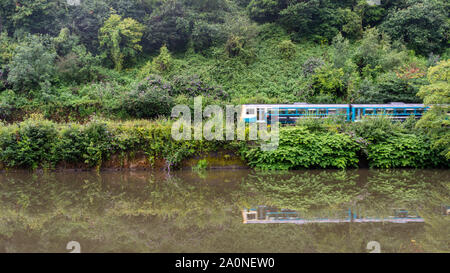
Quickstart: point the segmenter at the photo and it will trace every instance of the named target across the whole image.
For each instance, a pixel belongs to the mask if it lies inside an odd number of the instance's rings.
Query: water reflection
[[[333,171],[257,172],[245,170],[228,171],[207,171],[200,174],[188,171],[172,172],[170,176],[161,172],[49,173],[45,174],[25,173],[0,173],[0,252],[66,252],[65,245],[70,241],[81,242],[83,252],[367,252],[366,245],[369,241],[380,241],[383,252],[450,251],[449,217],[443,215],[442,204],[450,204],[450,170],[403,170],[387,171],[365,170]],[[341,219],[346,221],[305,225],[243,225],[243,208],[258,208],[262,203],[272,212],[283,212],[279,218],[296,218],[291,220]],[[397,218],[413,220],[413,210],[424,222],[401,225],[387,221],[376,223],[361,219],[386,219]],[[290,208],[283,211],[274,208]],[[392,209],[397,207],[397,216]]]
[[[257,208],[245,209],[242,211],[243,221],[244,224],[277,224],[281,223],[300,224],[323,223],[396,223],[400,224],[407,223],[422,223],[426,221],[415,211],[412,211],[404,208],[396,209],[392,209],[392,215],[385,218],[374,217],[362,214],[360,210],[351,208],[332,214],[334,215],[312,217],[308,218],[303,216],[297,211],[289,209],[280,209],[275,207],[259,206]],[[443,216],[449,216],[449,206],[443,205],[441,209]]]

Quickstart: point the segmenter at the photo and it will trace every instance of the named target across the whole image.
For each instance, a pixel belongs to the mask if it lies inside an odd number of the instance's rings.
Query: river
[[[71,252],[65,248],[68,242],[76,241],[81,248],[81,252],[307,252],[368,252],[367,243],[374,241],[379,244],[381,252],[450,252],[450,216],[446,215],[450,199],[450,170],[377,170],[359,169],[346,171],[332,170],[314,170],[279,172],[261,172],[249,170],[224,170],[153,172],[136,171],[112,172],[51,172],[47,173],[17,172],[0,172],[0,252]],[[307,224],[290,223],[282,218],[270,222],[244,223],[243,209],[250,211],[279,211],[283,209],[297,213],[295,217],[310,220]],[[415,223],[365,222],[345,221],[349,210],[359,219],[385,219],[416,217],[424,220]],[[343,222],[329,223],[330,219],[339,219]],[[316,219],[327,219],[317,224]]]

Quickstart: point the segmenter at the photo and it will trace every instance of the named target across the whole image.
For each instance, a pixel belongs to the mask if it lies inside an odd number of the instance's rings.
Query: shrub
[[[292,59],[296,54],[296,47],[294,43],[290,40],[284,40],[278,44],[278,49],[282,57],[287,60]]]
[[[228,98],[228,94],[220,87],[212,86],[208,84],[204,81],[200,79],[199,75],[195,75],[191,76],[175,76],[172,82],[173,87],[170,92],[170,95],[174,96],[183,95],[190,97],[202,96],[209,97],[217,99],[221,99],[223,100]]]
[[[215,44],[218,44],[224,41],[224,34],[222,30],[218,24],[212,24],[208,22],[200,21],[195,23],[192,32],[192,40],[194,49],[198,52],[207,49]]]
[[[313,82],[312,86],[317,94],[326,94],[334,96],[340,96],[344,95],[344,90],[345,86],[344,81],[344,73],[343,69],[339,68],[335,68],[329,65],[325,65],[315,70],[315,73],[312,78]]]
[[[114,64],[115,69],[119,71],[124,67],[125,62],[129,62],[133,61],[137,54],[142,50],[142,46],[139,44],[143,35],[144,26],[132,18],[127,18],[123,19],[120,15],[113,13],[105,22],[103,26],[99,31],[99,37],[100,47],[104,48],[103,56],[109,58]]]
[[[438,63],[436,66],[429,68],[427,77],[430,84],[421,87],[418,96],[424,99],[424,102],[431,107],[417,124],[417,127],[426,130],[426,133],[431,137],[433,144],[433,148],[440,150],[442,155],[446,156],[447,159],[450,160],[450,122],[448,116],[450,109],[450,60],[446,60]]]
[[[375,144],[387,141],[387,140],[404,132],[400,123],[394,123],[388,118],[381,116],[382,117],[370,118],[366,118],[358,122],[348,124],[345,131],[354,133],[357,137],[361,137],[367,141]]]
[[[94,57],[90,52],[87,52],[85,46],[75,46],[68,54],[62,57],[58,57],[58,60],[56,64],[57,71],[59,75],[62,80],[70,83],[74,82],[79,83],[87,82],[95,79],[99,76],[99,72],[97,67],[98,63],[98,58]]]
[[[11,167],[15,166],[31,168],[35,169],[40,166],[44,166],[48,167],[54,163],[55,159],[52,155],[55,148],[55,145],[58,133],[55,124],[50,121],[41,119],[40,117],[34,117],[29,119],[17,126],[10,126],[1,128],[0,133],[0,161],[6,163],[7,166]]]
[[[303,74],[306,77],[315,74],[316,69],[317,69],[323,66],[325,63],[323,59],[319,57],[310,57],[304,62],[302,66]]]
[[[406,42],[410,48],[422,54],[427,54],[431,52],[439,52],[447,46],[448,38],[448,33],[450,26],[448,19],[448,3],[443,3],[446,1],[430,1],[426,0],[414,1],[410,0],[405,2],[407,3],[407,7],[390,12],[381,26],[382,29],[394,39],[400,39]]]
[[[247,7],[250,18],[256,21],[261,22],[269,22],[278,19],[280,10],[286,5],[286,1],[270,0],[251,0]]]
[[[290,128],[281,128],[279,146],[275,151],[261,151],[259,147],[253,147],[248,144],[243,146],[241,150],[243,156],[248,162],[250,166],[262,169],[283,170],[305,168],[343,168],[355,167],[359,161],[357,155],[359,147],[348,135],[336,133],[312,133],[304,127],[294,127]]]
[[[404,134],[403,135],[391,137],[379,143],[368,146],[368,157],[370,166],[380,168],[392,168],[407,167],[420,168],[442,166],[446,164],[442,157],[440,157],[436,151],[432,149],[429,140],[420,135]]]
[[[33,89],[38,88],[41,83],[48,83],[53,80],[55,73],[54,61],[56,57],[56,53],[54,51],[49,45],[44,36],[29,35],[20,43],[19,43],[15,49],[13,58],[9,65],[10,70],[7,79],[9,83],[13,85],[14,89],[22,91],[26,89]]]
[[[151,76],[139,83],[129,92],[122,95],[122,100],[121,109],[129,115],[129,116],[137,118],[155,118],[159,116],[169,116],[174,103],[173,98],[169,95],[172,91],[172,86],[168,83],[163,82],[161,78],[155,76]]]

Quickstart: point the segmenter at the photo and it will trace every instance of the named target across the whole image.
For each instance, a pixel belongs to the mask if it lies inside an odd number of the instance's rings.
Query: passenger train
[[[396,120],[403,120],[407,118],[411,115],[418,119],[427,111],[428,107],[422,104],[409,104],[398,102],[394,102],[389,104],[311,104],[305,103],[283,104],[275,104],[271,105],[263,104],[250,104],[242,106],[241,119],[247,123],[266,123],[270,124],[273,117],[278,116],[278,119],[281,124],[294,124],[298,119],[305,118],[325,118],[333,116],[342,118],[347,121],[358,121],[365,117],[371,117],[384,116]]]

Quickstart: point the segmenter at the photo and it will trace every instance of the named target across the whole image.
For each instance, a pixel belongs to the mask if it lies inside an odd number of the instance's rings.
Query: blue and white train
[[[407,118],[411,115],[418,119],[430,108],[422,104],[410,104],[395,102],[388,104],[311,104],[305,103],[283,104],[275,104],[271,105],[265,104],[250,104],[242,106],[241,118],[247,123],[266,123],[270,124],[274,116],[278,116],[278,119],[281,124],[294,124],[298,119],[305,118],[312,118],[341,117],[347,121],[358,121],[365,117],[371,117],[384,116],[396,120],[403,120]]]

